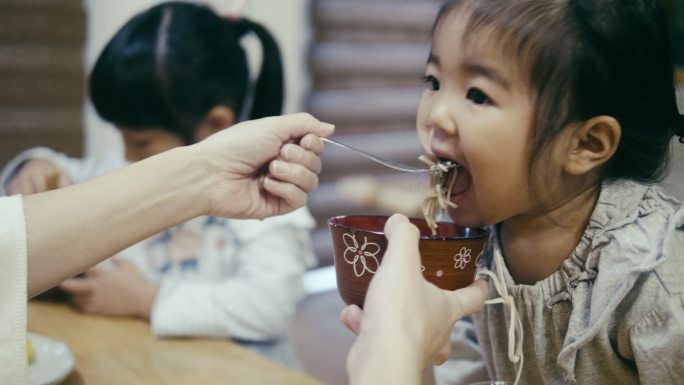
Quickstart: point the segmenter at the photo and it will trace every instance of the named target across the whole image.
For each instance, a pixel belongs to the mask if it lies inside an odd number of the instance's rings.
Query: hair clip
[[[247,1],[248,0],[237,0],[230,11],[227,12],[226,17],[233,20],[237,20],[243,18],[244,16],[244,11],[246,7]]]

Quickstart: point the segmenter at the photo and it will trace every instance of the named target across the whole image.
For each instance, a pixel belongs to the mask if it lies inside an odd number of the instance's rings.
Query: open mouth
[[[449,168],[447,173],[443,180],[442,188],[448,192],[448,199],[462,194],[467,190],[470,185],[471,181],[470,175],[467,169],[460,164],[452,160],[444,158],[438,158],[438,163],[445,165]],[[455,165],[454,167],[450,167],[450,165]]]

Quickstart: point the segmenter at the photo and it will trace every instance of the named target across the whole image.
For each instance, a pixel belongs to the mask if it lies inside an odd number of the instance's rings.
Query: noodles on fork
[[[421,155],[419,159],[430,166],[430,192],[423,202],[422,210],[428,226],[431,230],[433,236],[437,235],[437,218],[445,210],[449,207],[456,208],[459,207],[449,200],[451,193],[452,186],[458,174],[457,166],[450,169],[447,167],[452,165],[451,162],[443,162],[439,161],[435,162],[425,156]]]

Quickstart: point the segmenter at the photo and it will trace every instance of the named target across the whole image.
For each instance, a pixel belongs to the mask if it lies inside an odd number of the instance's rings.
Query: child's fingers
[[[93,266],[85,272],[85,277],[88,278],[97,278],[98,275],[103,271],[102,267],[97,266]]]
[[[447,293],[449,299],[453,305],[454,313],[453,317],[454,321],[463,317],[477,312],[481,310],[486,300],[488,291],[486,282],[478,279],[468,286],[464,288],[451,292]]]
[[[37,193],[47,191],[48,189],[47,185],[48,181],[48,176],[41,174],[33,173],[30,177],[31,193]]]
[[[121,255],[116,255],[109,259],[114,267],[117,268],[122,268],[137,267],[133,261],[124,257]],[[95,267],[92,269],[100,269],[100,267]]]
[[[10,184],[10,194],[16,194],[29,195],[34,193],[33,183],[31,175],[26,175],[26,173],[20,173]]]
[[[354,305],[350,305],[343,309],[340,315],[340,319],[343,324],[352,332],[358,336],[361,330],[361,326],[363,315],[363,311],[358,306]]]
[[[74,295],[73,301],[72,301],[74,306],[79,310],[81,311],[85,311],[84,308],[85,308],[89,305],[90,301],[90,296],[88,295],[82,295],[78,296]]]
[[[69,186],[73,183],[72,182],[68,174],[60,171],[59,176],[57,182],[57,188],[61,188]]]
[[[13,195],[21,193],[20,192],[19,187],[19,183],[17,179],[15,178],[9,183],[8,190],[9,195]]]
[[[91,296],[83,296],[79,298],[75,298],[74,303],[79,311],[86,313],[98,313],[97,304],[93,301]]]
[[[120,257],[115,257],[115,267],[121,271],[123,271],[127,273],[128,274],[134,274],[138,272],[139,272],[139,270],[136,264],[132,261],[128,259]]]
[[[27,195],[28,195],[28,192],[26,192],[23,186],[24,181],[18,178],[15,178],[10,184],[9,189],[10,195],[20,194]]]
[[[76,296],[80,296],[89,295],[93,292],[94,286],[90,280],[86,278],[74,278],[63,281],[59,286],[62,289]]]

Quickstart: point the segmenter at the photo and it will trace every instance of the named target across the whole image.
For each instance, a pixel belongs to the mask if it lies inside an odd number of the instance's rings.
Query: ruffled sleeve
[[[650,290],[644,290],[649,296],[641,296],[637,301],[652,308],[629,327],[628,332],[629,343],[628,347],[638,370],[640,382],[646,384],[668,384],[681,383],[684,372],[684,287],[681,283],[684,276],[684,228],[679,228],[674,234],[668,246],[667,261],[654,271],[653,277],[646,284]]]

